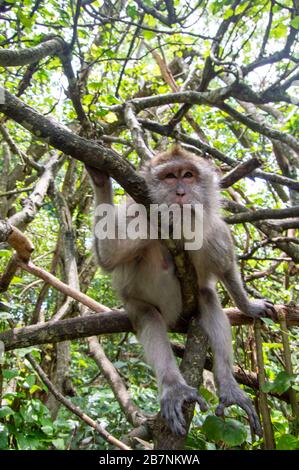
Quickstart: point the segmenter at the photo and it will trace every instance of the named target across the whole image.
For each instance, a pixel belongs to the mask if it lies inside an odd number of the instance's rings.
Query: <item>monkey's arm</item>
[[[262,299],[256,299],[252,300],[248,298],[247,294],[243,286],[241,278],[238,270],[237,263],[233,260],[231,267],[227,270],[223,276],[221,276],[221,281],[224,285],[228,291],[235,303],[238,308],[245,314],[251,317],[258,318],[256,317],[270,316],[273,311],[275,312],[272,302],[268,300]]]
[[[108,271],[112,271],[117,265],[131,261],[136,258],[147,245],[150,241],[147,239],[130,239],[125,237],[119,238],[119,230],[120,218],[125,225],[121,227],[121,231],[127,228],[128,223],[134,219],[134,217],[125,217],[126,205],[121,206],[120,211],[124,213],[124,217],[118,217],[122,214],[114,209],[112,184],[111,179],[108,174],[97,169],[86,165],[86,168],[90,176],[95,196],[94,231],[94,247],[96,256],[99,264]],[[108,233],[109,227],[104,233],[102,225],[103,216],[107,209],[111,209],[106,216],[106,220],[112,232]]]
[[[218,248],[213,251],[217,254],[217,265],[218,269],[217,276],[221,282],[225,287],[232,298],[236,305],[242,312],[251,317],[256,317],[269,316],[274,310],[273,303],[267,300],[261,299],[250,300],[244,288],[235,257],[234,246],[229,230],[226,224],[221,220],[217,225],[215,245]]]
[[[225,267],[222,266],[219,275],[219,279],[226,288],[238,308],[245,314],[252,317],[256,317],[269,316],[274,310],[273,303],[270,301],[262,299],[255,299],[253,300],[249,299],[247,294],[243,286],[241,278],[235,257],[233,242],[228,228],[223,221],[220,227],[219,226],[218,236],[222,237],[222,242],[224,239],[225,251]]]

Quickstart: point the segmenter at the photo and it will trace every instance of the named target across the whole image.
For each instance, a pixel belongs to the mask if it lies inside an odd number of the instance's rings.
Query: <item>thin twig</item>
[[[69,286],[61,281],[53,275],[48,272],[42,268],[38,267],[31,262],[26,263],[19,259],[17,259],[17,263],[19,267],[28,272],[42,279],[56,289],[63,293],[67,296],[71,297],[89,308],[94,311],[99,313],[109,311],[109,308],[97,302],[91,298],[79,291]]]
[[[26,354],[25,358],[26,357],[30,363],[41,379],[58,401],[60,402],[74,414],[94,429],[108,442],[118,448],[124,450],[131,450],[131,448],[126,445],[113,436],[108,432],[99,424],[83,412],[69,400],[67,399],[56,389],[43,370],[35,360],[31,354]]]

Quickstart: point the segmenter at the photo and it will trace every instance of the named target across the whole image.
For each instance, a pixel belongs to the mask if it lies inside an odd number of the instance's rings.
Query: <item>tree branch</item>
[[[35,63],[40,60],[48,56],[56,55],[62,52],[66,46],[66,44],[63,39],[58,36],[47,40],[46,40],[39,45],[31,48],[21,49],[16,50],[4,49],[0,49],[0,66],[6,67],[9,66],[21,66],[26,64]]]
[[[293,207],[282,209],[264,209],[253,211],[244,212],[239,214],[235,214],[234,216],[226,217],[224,219],[227,223],[231,224],[249,222],[271,219],[282,219],[290,217],[299,217],[299,206],[293,206]]]
[[[0,341],[3,341],[4,345],[6,351],[41,344],[54,343],[66,340],[72,340],[97,335],[102,335],[127,332],[133,332],[133,327],[127,315],[124,311],[110,310],[97,315],[93,314],[88,316],[66,319],[59,321],[50,321],[45,323],[18,328],[11,329],[0,333]],[[282,305],[274,305],[277,312],[281,311],[285,313],[288,327],[299,326],[299,307],[294,307]],[[236,308],[224,309],[228,317],[232,326],[253,324],[253,319],[243,314]],[[170,331],[183,333],[186,332],[186,323],[181,323],[172,328]],[[273,317],[277,322],[277,313]]]
[[[89,165],[107,172],[124,188],[126,192],[132,196],[137,203],[141,203],[148,207],[151,202],[146,187],[144,179],[135,173],[131,166],[116,153],[112,150],[107,148],[92,140],[88,140],[71,132],[64,126],[53,119],[47,118],[15,97],[5,90],[5,102],[0,104],[0,111],[2,112],[28,130],[40,140],[45,140],[52,146],[68,155]]]
[[[99,424],[83,412],[75,405],[69,400],[64,397],[61,392],[56,389],[43,370],[35,360],[31,354],[27,354],[26,357],[35,371],[36,371],[40,378],[59,402],[60,402],[74,414],[94,429],[108,442],[118,448],[124,450],[131,450],[129,447],[114,437],[108,432]]]

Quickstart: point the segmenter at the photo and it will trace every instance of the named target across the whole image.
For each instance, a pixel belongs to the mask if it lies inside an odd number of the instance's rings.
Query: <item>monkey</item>
[[[225,408],[233,404],[239,405],[247,414],[251,428],[258,435],[262,435],[261,424],[250,399],[237,383],[233,375],[233,355],[231,329],[229,322],[223,311],[216,289],[216,282],[220,281],[227,290],[237,307],[246,315],[256,318],[270,314],[274,309],[273,302],[264,299],[250,300],[243,286],[236,262],[231,234],[220,214],[220,195],[219,184],[215,170],[207,160],[184,149],[177,143],[171,149],[157,154],[140,169],[140,174],[144,177],[153,203],[170,205],[174,203],[182,207],[188,204],[201,204],[203,209],[203,238],[201,248],[187,252],[196,271],[198,291],[199,322],[209,341],[214,359],[214,376],[219,398],[219,404],[216,410],[216,415],[223,415]],[[139,340],[143,346],[146,359],[154,370],[160,394],[161,413],[173,434],[184,435],[187,431],[182,407],[185,402],[197,402],[203,412],[207,409],[206,403],[197,390],[186,383],[177,365],[167,333],[168,328],[176,323],[183,311],[182,298],[179,281],[176,276],[174,263],[168,250],[161,239],[98,239],[94,236],[94,249],[98,263],[105,270],[112,273],[114,284],[128,314]],[[86,165],[94,190],[96,206],[103,204],[113,204],[113,194],[111,178],[107,173]],[[94,228],[100,220],[100,216],[95,211]],[[134,201],[129,199],[129,205]]]

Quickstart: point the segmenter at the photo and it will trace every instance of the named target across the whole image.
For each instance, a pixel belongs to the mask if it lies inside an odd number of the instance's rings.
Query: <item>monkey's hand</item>
[[[248,417],[251,429],[254,433],[260,437],[264,436],[263,435],[261,425],[257,414],[250,399],[239,387],[234,378],[230,383],[220,388],[219,393],[219,404],[216,410],[216,416],[223,416],[225,408],[235,404],[240,406],[246,413]]]
[[[86,169],[90,176],[95,186],[102,187],[107,183],[109,179],[109,175],[107,173],[89,165],[85,164]]]
[[[169,427],[174,434],[183,435],[187,432],[185,428],[186,425],[182,407],[183,407],[184,402],[198,402],[201,411],[206,411],[208,407],[204,399],[200,396],[195,388],[182,383],[174,383],[176,384],[164,386],[161,398],[161,414],[167,422]]]
[[[248,305],[244,308],[242,308],[242,312],[248,316],[253,317],[251,318],[272,317],[275,313],[274,303],[268,300],[261,299],[257,299],[255,300],[250,300],[248,301]]]

